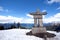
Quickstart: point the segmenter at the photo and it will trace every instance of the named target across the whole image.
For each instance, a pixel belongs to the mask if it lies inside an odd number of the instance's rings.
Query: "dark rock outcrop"
[[[47,33],[40,33],[32,34],[31,30],[30,32],[26,33],[26,35],[30,35],[31,37],[31,35],[42,38],[46,38],[45,37],[46,34],[47,38],[55,37],[56,35],[51,33],[45,32]]]

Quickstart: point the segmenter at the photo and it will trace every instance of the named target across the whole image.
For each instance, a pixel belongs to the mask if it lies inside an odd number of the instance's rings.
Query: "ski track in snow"
[[[45,40],[43,39],[38,37],[26,35],[26,33],[30,31],[29,29],[12,29],[8,30],[0,30],[0,40]],[[52,38],[46,38],[49,40],[60,40],[60,33],[57,33],[53,31],[46,31],[48,32],[56,34],[56,37]]]

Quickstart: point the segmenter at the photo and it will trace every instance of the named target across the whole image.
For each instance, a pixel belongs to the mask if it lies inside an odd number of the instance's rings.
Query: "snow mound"
[[[30,31],[30,29],[11,29],[9,30],[0,30],[0,40],[43,40],[45,39],[33,36],[26,35],[26,33]],[[48,31],[48,32],[56,34],[56,37],[52,38],[46,38],[49,40],[60,40],[60,33],[57,33],[52,31]]]

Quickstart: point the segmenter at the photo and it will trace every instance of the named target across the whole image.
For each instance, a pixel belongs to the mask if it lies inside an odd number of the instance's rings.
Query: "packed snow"
[[[30,29],[11,29],[9,30],[0,30],[0,40],[43,40],[45,39],[33,36],[26,35],[26,33],[30,31]],[[56,34],[56,37],[52,38],[46,38],[49,40],[60,40],[60,31],[59,33],[51,31],[46,31],[48,32]]]

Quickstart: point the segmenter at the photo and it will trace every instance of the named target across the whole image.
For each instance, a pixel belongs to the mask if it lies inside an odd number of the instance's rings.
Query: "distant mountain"
[[[4,28],[8,28],[11,27],[11,25],[15,25],[17,27],[17,24],[14,24],[14,23],[5,23],[5,24],[2,24],[0,23],[0,27],[2,25],[4,26]],[[20,26],[22,26],[22,27],[31,28],[34,26],[34,24],[26,24],[26,23],[21,23]],[[44,23],[43,25],[45,26],[47,26],[47,24]],[[48,25],[49,25],[49,24]]]
[[[24,23],[20,25],[23,27],[30,28],[32,28],[34,24],[26,24]]]
[[[9,23],[1,24],[0,22],[0,26],[4,26],[5,29],[11,27],[11,25],[16,25],[14,26],[18,27],[16,23],[15,24],[13,23]],[[32,28],[33,24],[31,24],[21,23],[20,26],[27,28]]]
[[[9,23],[1,24],[0,22],[0,26],[3,25],[5,29],[6,28],[12,27],[10,26],[12,25],[16,25],[14,26],[18,27],[16,23]],[[20,23],[20,26],[27,28],[31,28],[35,25],[34,24],[30,24],[24,23]],[[43,25],[44,27],[52,25],[52,23],[44,23]]]

